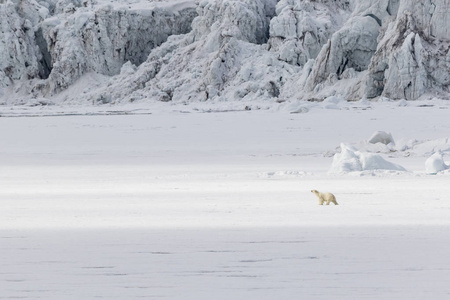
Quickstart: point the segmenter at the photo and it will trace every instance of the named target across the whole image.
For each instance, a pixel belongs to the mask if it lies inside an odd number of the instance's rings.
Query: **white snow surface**
[[[142,298],[191,299],[388,299],[447,299],[449,292],[450,263],[448,234],[450,227],[449,170],[428,176],[424,163],[435,152],[450,153],[448,111],[448,102],[414,102],[402,107],[396,102],[353,102],[328,101],[331,103],[284,103],[263,111],[241,109],[229,104],[208,104],[139,106],[135,105],[61,108],[54,106],[0,107],[0,200],[0,299],[135,299]],[[349,145],[358,151],[375,154],[406,168],[406,172],[376,170],[337,174],[327,174],[341,143]],[[367,139],[376,131],[390,132],[396,138],[394,146],[367,143]],[[311,189],[330,192],[336,195],[339,206],[319,206]]]

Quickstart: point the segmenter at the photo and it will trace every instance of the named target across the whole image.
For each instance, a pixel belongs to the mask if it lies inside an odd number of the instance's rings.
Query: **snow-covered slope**
[[[383,96],[393,99],[450,98],[450,30],[448,24],[450,5],[448,0],[419,1],[409,0],[339,0],[335,1],[279,0],[180,0],[172,1],[109,0],[11,1],[0,1],[0,101],[4,104],[35,103],[65,103],[98,104],[143,101],[159,101],[181,103],[197,101],[243,101],[250,104],[256,100],[270,103],[304,100],[321,100],[338,93],[348,100]]]

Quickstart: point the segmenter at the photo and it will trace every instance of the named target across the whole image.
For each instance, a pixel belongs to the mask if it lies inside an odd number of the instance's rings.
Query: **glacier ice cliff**
[[[401,98],[408,99],[417,99],[427,92],[450,93],[450,29],[449,25],[450,9],[450,1],[446,0],[420,1],[408,0],[401,0],[395,19],[385,25],[380,36],[377,51],[371,61],[368,73],[366,94],[370,97],[381,95],[395,99]]]
[[[0,34],[0,87],[9,93],[13,92],[17,98],[24,99],[28,97],[52,97],[74,84],[80,77],[91,72],[108,76],[119,74],[122,67],[127,61],[139,66],[146,60],[152,49],[161,45],[171,35],[182,34],[191,31],[191,24],[196,14],[194,2],[186,1],[178,1],[176,5],[165,7],[161,5],[143,5],[137,2],[124,3],[111,1],[98,3],[90,0],[61,0],[57,1],[9,0],[4,3],[0,2],[0,22],[2,30]]]
[[[59,103],[96,104],[154,101],[181,103],[208,101],[278,102],[304,100],[322,100],[330,96],[339,95],[348,100],[382,97],[411,100],[437,97],[450,99],[450,0],[337,0],[333,1],[321,0],[146,0],[0,0],[0,103],[8,105],[34,103],[39,99],[43,103]]]

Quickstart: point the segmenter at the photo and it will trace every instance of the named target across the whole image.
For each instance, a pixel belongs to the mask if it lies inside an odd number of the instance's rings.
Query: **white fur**
[[[336,205],[338,205],[336,198],[332,193],[321,193],[316,190],[312,190],[311,192],[315,194],[318,197],[319,201],[319,205],[323,205],[323,204],[325,201],[327,206],[328,205],[332,202]]]

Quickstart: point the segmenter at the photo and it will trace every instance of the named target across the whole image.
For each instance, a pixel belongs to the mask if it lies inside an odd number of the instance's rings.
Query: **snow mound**
[[[394,140],[391,133],[389,133],[382,131],[378,131],[374,133],[368,141],[368,143],[374,144],[379,143],[381,143],[385,145],[394,144],[395,144]]]
[[[406,171],[406,169],[399,165],[388,161],[384,159],[381,155],[372,153],[362,152],[359,151],[355,148],[348,145],[342,143],[340,147],[341,147],[341,153],[336,153],[334,156],[332,165],[329,171],[329,174],[344,174],[346,173],[357,172],[379,170]]]
[[[426,173],[429,174],[436,174],[442,171],[449,169],[449,167],[444,161],[442,153],[438,152],[437,152],[427,159],[425,163]]]

